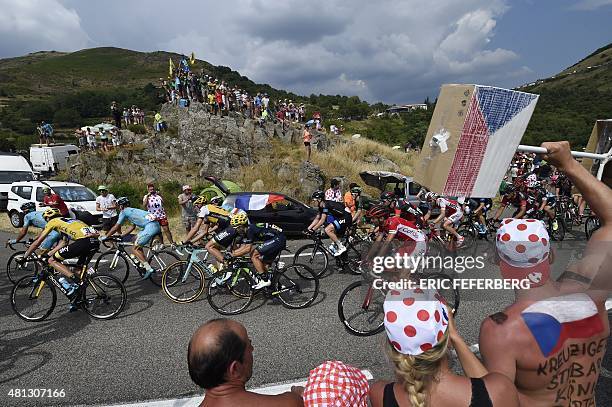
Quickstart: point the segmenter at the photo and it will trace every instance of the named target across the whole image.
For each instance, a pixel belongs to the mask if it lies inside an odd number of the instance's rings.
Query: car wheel
[[[18,228],[22,227],[23,223],[23,215],[17,211],[16,210],[12,210],[9,214],[10,223],[14,228]]]

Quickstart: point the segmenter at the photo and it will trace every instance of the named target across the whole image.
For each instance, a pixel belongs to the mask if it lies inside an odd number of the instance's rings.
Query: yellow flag
[[[174,66],[173,62],[171,58],[169,58],[169,75],[172,76],[174,70]]]
[[[194,52],[192,52],[190,58],[190,63],[192,66],[195,62],[195,56]]]

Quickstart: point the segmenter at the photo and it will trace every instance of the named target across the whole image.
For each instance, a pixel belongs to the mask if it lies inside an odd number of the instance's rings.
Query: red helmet
[[[366,217],[371,218],[377,218],[388,217],[390,214],[390,210],[388,207],[380,205],[375,205],[368,210],[366,214]]]

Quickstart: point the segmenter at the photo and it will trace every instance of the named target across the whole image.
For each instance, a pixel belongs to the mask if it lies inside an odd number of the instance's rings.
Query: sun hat
[[[369,384],[364,373],[359,369],[339,361],[327,361],[311,370],[303,393],[304,406],[310,407],[336,406],[341,407],[367,407],[368,403]]]
[[[500,259],[500,268],[502,276],[506,279],[529,279],[531,286],[536,287],[545,283],[550,275],[549,257],[550,253],[550,237],[542,221],[531,219],[518,219],[508,218],[503,220],[496,234],[496,244],[497,254]]]
[[[425,290],[417,289],[391,290],[387,293],[383,306],[384,312],[384,324],[388,339],[397,352],[407,355],[417,356],[440,344],[448,328],[448,313],[444,298],[434,290]]]
[[[190,185],[184,185],[183,184],[182,191],[190,190],[192,189]]]
[[[107,190],[109,189],[104,185],[99,185],[98,187],[98,191]]]

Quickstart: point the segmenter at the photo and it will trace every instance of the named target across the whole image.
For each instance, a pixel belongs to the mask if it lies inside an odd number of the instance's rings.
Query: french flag
[[[240,209],[247,210],[259,210],[263,209],[266,205],[271,204],[275,202],[281,201],[285,199],[283,195],[268,194],[256,195],[244,194],[237,197],[235,201],[235,207]]]
[[[595,304],[587,294],[572,294],[564,296],[552,298],[534,303],[521,312],[521,316],[537,342],[543,354],[547,357],[559,351],[562,347],[566,340],[587,338],[601,333],[604,329],[602,321]]]

